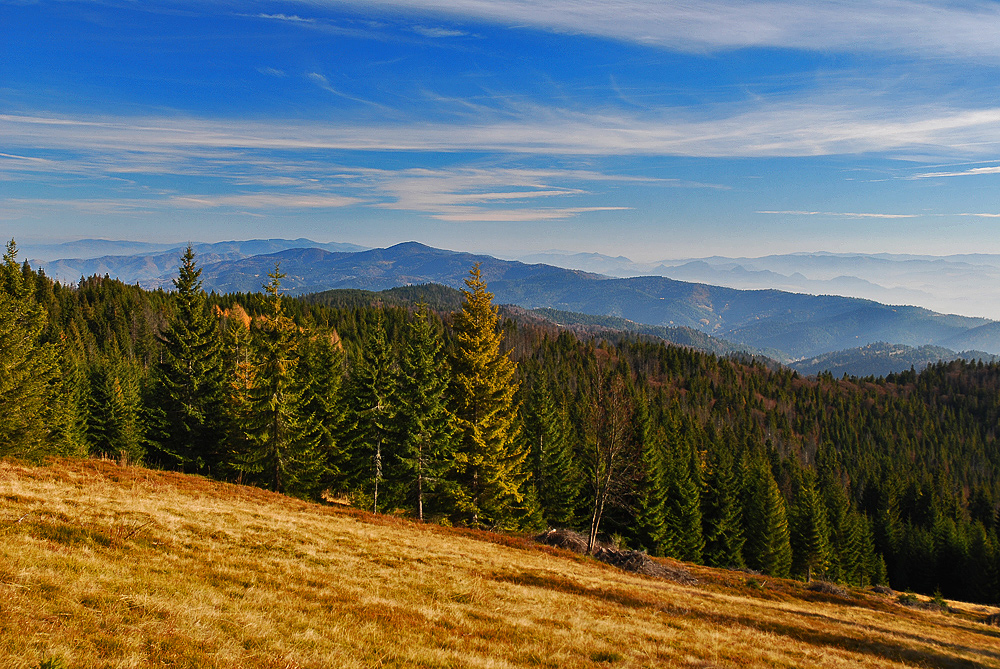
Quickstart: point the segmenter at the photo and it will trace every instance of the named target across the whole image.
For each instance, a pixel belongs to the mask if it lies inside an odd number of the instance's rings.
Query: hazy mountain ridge
[[[477,261],[497,301],[530,309],[546,309],[618,319],[655,328],[687,328],[726,341],[726,345],[711,343],[707,350],[723,350],[729,345],[738,350],[763,351],[785,363],[882,342],[917,347],[934,344],[954,351],[976,349],[991,354],[1000,352],[1000,324],[987,319],[941,314],[920,307],[887,305],[864,299],[768,290],[746,290],[680,281],[660,276],[619,278],[544,264],[529,264],[482,255],[437,249],[411,241],[387,248],[350,252],[319,248],[282,248],[273,252],[242,256],[249,251],[291,245],[295,240],[256,240],[207,245],[198,257],[205,289],[221,292],[256,292],[267,280],[267,274],[280,264],[283,286],[294,295],[344,288],[378,291],[401,286],[434,283],[461,289],[470,267]],[[162,268],[158,277],[139,281],[148,287],[169,287],[177,265],[167,253],[116,258],[118,267],[139,268],[150,274]],[[109,263],[96,272],[114,274]]]
[[[772,255],[754,258],[713,256],[638,263],[621,256],[550,251],[517,258],[524,261],[546,262],[557,266],[599,272],[619,278],[652,275],[741,289],[766,289],[857,297],[890,304],[918,305],[936,311],[1000,318],[1000,254],[967,254],[943,256],[923,256],[906,254],[798,253]],[[968,286],[977,286],[974,292]]]
[[[836,377],[845,375],[860,377],[873,376],[878,377],[907,370],[912,368],[918,371],[931,364],[961,359],[973,361],[993,362],[1000,360],[1000,356],[990,354],[983,351],[970,350],[958,352],[939,346],[927,345],[916,347],[879,342],[862,347],[833,352],[803,360],[791,362],[787,365],[805,375],[812,375],[828,371]]]
[[[170,286],[187,244],[178,245],[154,244],[139,242],[96,240],[82,240],[59,245],[37,246],[29,245],[20,250],[32,266],[44,270],[47,275],[63,283],[74,283],[83,276],[109,275],[131,284],[137,283],[151,289]],[[364,250],[361,246],[343,243],[320,243],[302,238],[294,240],[262,239],[191,244],[202,265],[234,260],[296,248],[319,248],[329,251],[352,252]],[[78,255],[50,258],[61,249]]]
[[[673,344],[723,356],[748,355],[769,365],[778,366],[776,359],[782,357],[782,352],[738,345],[691,328],[680,326],[675,327],[653,326],[611,316],[590,315],[547,308],[529,309],[504,304],[500,309],[504,316],[521,322],[548,323],[570,331],[580,338],[599,337],[614,340],[623,337],[653,337]],[[941,346],[925,345],[917,347],[877,342],[866,346],[836,351],[805,359],[790,361],[785,364],[806,376],[828,371],[838,378],[845,374],[856,377],[883,376],[912,369],[920,370],[930,364],[960,359],[989,362],[1000,360],[999,356],[976,350],[955,351]],[[419,302],[427,303],[432,309],[448,312],[459,310],[463,298],[459,290],[438,284],[423,284],[394,288],[376,292],[357,289],[338,289],[304,295],[303,300],[333,307],[346,308],[379,304],[411,307]]]

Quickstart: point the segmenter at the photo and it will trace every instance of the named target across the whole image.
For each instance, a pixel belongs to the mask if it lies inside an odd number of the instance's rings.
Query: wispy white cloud
[[[170,195],[163,197],[80,198],[11,198],[1,201],[5,207],[35,211],[44,209],[55,210],[71,210],[93,214],[108,214],[137,213],[182,209],[218,209],[254,211],[336,209],[360,203],[362,199],[340,195],[307,195],[291,193],[236,193],[224,195]]]
[[[317,72],[309,72],[304,76],[322,89],[342,98],[381,109],[388,110],[389,108],[379,103],[356,96],[345,93],[332,86],[326,76]]]
[[[442,38],[467,36],[469,33],[461,30],[449,29],[438,27],[418,26],[412,26],[412,31],[424,37],[435,38]]]
[[[311,0],[310,4],[330,6],[352,5],[411,13],[427,12],[461,19],[563,32],[578,33],[690,51],[709,51],[747,47],[769,47],[860,52],[902,52],[924,57],[964,58],[992,62],[1000,53],[1000,6],[987,0],[957,2],[926,0],[688,0],[684,2],[665,2],[661,0],[551,0],[541,3],[530,0]]]
[[[221,207],[255,209],[322,209],[346,207],[363,201],[358,198],[326,194],[307,195],[291,193],[249,193],[247,194],[210,195],[192,195],[174,196],[168,199],[167,204],[190,208],[217,208]]]
[[[287,76],[285,71],[276,68],[270,67],[262,67],[257,70],[262,74],[277,77],[283,77]]]
[[[417,121],[373,124],[280,121],[265,122],[166,118],[78,119],[43,116],[0,115],[0,132],[9,148],[32,147],[128,152],[238,149],[267,150],[468,151],[568,155],[663,155],[717,157],[805,156],[914,151],[959,156],[990,155],[1000,149],[1000,107],[967,110],[934,106],[875,109],[784,103],[779,103],[725,116],[720,109],[706,118],[690,118],[679,112],[666,111],[656,116],[610,111],[585,113],[556,109],[533,108],[517,119],[483,117],[476,122],[454,123]],[[340,95],[320,72],[308,74],[316,84]]]
[[[541,200],[564,199],[588,194],[584,188],[558,184],[628,179],[619,175],[611,176],[584,170],[539,170],[477,167],[473,168],[382,170],[365,170],[360,173],[371,192],[382,198],[381,208],[421,212],[437,220],[470,222],[551,220],[567,218],[594,211],[624,210],[629,207],[603,206],[524,206],[516,208],[509,206],[515,203],[529,204]],[[495,207],[499,203],[507,206]]]
[[[532,208],[524,209],[490,210],[482,209],[454,210],[447,213],[434,214],[430,217],[440,220],[459,222],[522,222],[556,220],[570,218],[583,213],[599,211],[618,211],[629,210],[631,207],[576,207],[574,208]]]
[[[979,213],[963,212],[908,214],[877,213],[837,212],[796,210],[759,210],[756,214],[804,216],[819,216],[860,219],[902,219],[924,217],[946,218],[954,217],[1000,218],[1000,213]]]
[[[245,121],[180,118],[83,118],[0,115],[0,136],[4,137],[6,152],[0,155],[0,172],[94,180],[146,174],[181,174],[209,179],[239,192],[207,197],[198,193],[162,194],[151,201],[141,198],[121,207],[150,206],[309,209],[363,205],[420,212],[441,220],[544,220],[618,208],[594,195],[593,183],[615,180],[635,183],[654,180],[591,170],[527,170],[495,167],[435,169],[365,169],[351,166],[349,157],[356,151],[500,154],[510,156],[616,156],[639,155],[728,156],[808,156],[841,153],[912,151],[947,153],[995,152],[1000,146],[1000,109],[962,110],[926,107],[873,117],[849,109],[785,104],[738,114],[701,119],[666,114],[659,119],[620,113],[572,113],[565,110],[533,108],[521,119],[483,117],[478,123],[456,124],[416,122],[385,125],[333,124],[319,122]],[[810,211],[760,211],[764,214],[824,216],[864,219],[914,218],[917,214]],[[713,187],[717,185],[658,179],[660,186]],[[999,171],[996,167],[979,165],[962,173],[983,174]],[[321,73],[309,73],[319,86],[329,84]]]
[[[297,23],[316,23],[316,19],[312,18],[304,18],[297,15],[288,15],[280,13],[273,14],[261,13],[256,15],[257,18],[269,19]]]
[[[968,176],[976,176],[996,174],[1000,174],[1000,166],[991,166],[989,167],[982,167],[959,171],[944,171],[924,173],[914,175],[907,178],[914,179]]]
[[[772,210],[762,210],[755,212],[759,214],[782,215],[815,216],[822,216],[848,218],[863,219],[869,218],[876,219],[894,219],[917,218],[917,214],[868,213],[846,212],[837,212],[815,211],[793,210],[778,211]]]

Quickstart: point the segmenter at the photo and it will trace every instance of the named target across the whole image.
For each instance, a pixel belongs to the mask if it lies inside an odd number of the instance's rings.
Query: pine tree
[[[737,484],[732,457],[729,452],[720,448],[712,448],[707,455],[701,495],[703,532],[705,543],[703,555],[705,564],[716,567],[744,567],[742,551],[745,540],[742,525],[743,521],[738,496]]]
[[[781,577],[787,576],[791,567],[791,550],[786,505],[768,464],[760,455],[749,455],[744,463],[743,513],[746,540],[744,544],[744,561],[748,567],[770,575]]]
[[[381,311],[377,311],[376,323],[370,332],[357,367],[351,376],[347,392],[346,441],[350,462],[347,476],[349,485],[366,499],[374,512],[378,512],[381,492],[384,501],[387,496],[392,503],[400,500],[384,485],[387,471],[394,471],[399,452],[399,436],[396,420],[398,371],[386,337]],[[390,478],[393,487],[398,488],[398,481]]]
[[[94,454],[123,459],[130,462],[141,462],[146,454],[146,432],[139,372],[134,362],[125,359],[116,351],[91,369],[89,377],[87,436]]]
[[[567,438],[568,428],[565,415],[557,408],[549,385],[543,378],[537,378],[531,388],[524,403],[522,435],[531,454],[533,481],[544,521],[550,527],[569,527],[573,525],[580,492],[580,481],[570,442]]]
[[[638,489],[633,532],[635,540],[648,552],[655,555],[664,555],[668,532],[667,517],[667,480],[668,475],[666,438],[663,434],[645,435],[640,445],[640,472],[637,478]]]
[[[55,396],[51,398],[51,419],[60,452],[70,455],[82,457],[89,453],[89,444],[86,433],[87,427],[87,394],[88,384],[81,353],[78,349],[78,341],[71,340],[67,337],[60,346],[60,380]]]
[[[304,337],[301,342],[300,375],[305,385],[304,412],[313,416],[320,432],[320,446],[327,464],[326,483],[331,483],[338,479],[346,457],[339,439],[345,412],[341,390],[344,376],[344,353],[339,337],[335,331],[321,331],[310,336]]]
[[[450,371],[442,353],[443,343],[431,318],[427,305],[421,302],[408,327],[401,357],[397,411],[397,433],[401,441],[397,471],[392,474],[403,482],[408,498],[415,499],[417,518],[423,521],[425,514],[425,500],[434,498],[435,493],[446,494],[446,473],[451,464],[456,429],[455,418],[447,408],[447,393],[450,382]]]
[[[666,489],[664,554],[684,561],[701,562],[703,557],[704,541],[702,530],[702,522],[700,494],[700,484],[696,462],[697,454],[685,440],[680,439],[671,444]]]
[[[846,491],[840,480],[837,451],[829,444],[824,444],[818,450],[816,458],[817,493],[827,512],[826,521],[828,531],[829,557],[825,577],[832,581],[855,581],[859,578],[863,578],[862,537],[862,526],[852,509]]]
[[[825,576],[828,568],[830,559],[829,530],[827,523],[827,509],[816,489],[814,477],[811,472],[802,472],[799,478],[790,523],[794,573],[804,575],[808,583],[814,575]]]
[[[156,367],[152,406],[158,419],[153,439],[161,456],[168,462],[193,471],[218,471],[226,438],[225,411],[225,379],[220,336],[216,318],[209,311],[192,247],[188,246],[183,256],[178,277],[173,282],[176,289],[176,311],[168,326],[161,336],[162,350],[159,363]]]
[[[36,457],[56,448],[50,405],[58,383],[58,351],[54,345],[41,343],[41,336],[46,324],[46,313],[33,297],[33,286],[26,282],[21,269],[16,262],[17,248],[12,239],[8,244],[0,268],[0,455],[15,455],[23,457]]]
[[[264,286],[269,298],[270,313],[254,322],[253,334],[255,370],[244,417],[245,450],[237,455],[233,466],[275,491],[305,497],[315,496],[326,467],[320,443],[321,431],[312,414],[306,411],[305,384],[299,375],[298,334],[294,322],[284,313],[280,291],[280,279],[284,277],[277,267],[268,275],[272,280]]]
[[[459,430],[454,472],[457,485],[455,498],[457,518],[472,525],[512,528],[524,523],[525,487],[529,474],[526,470],[527,451],[518,440],[515,399],[519,384],[515,379],[516,365],[502,348],[502,334],[499,328],[499,314],[476,263],[466,281],[462,309],[454,314],[455,347],[452,362],[451,402]]]

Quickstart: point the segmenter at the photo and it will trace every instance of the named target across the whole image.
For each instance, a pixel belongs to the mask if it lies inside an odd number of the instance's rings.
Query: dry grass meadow
[[[843,596],[811,592],[796,582],[691,567],[699,583],[684,585],[625,573],[598,562],[521,538],[439,527],[294,500],[260,490],[95,460],[61,460],[38,466],[0,461],[0,667],[507,667],[662,666],[701,667],[1000,667],[1000,629],[979,622],[990,609],[966,605],[946,613],[903,607],[890,597],[856,591]]]

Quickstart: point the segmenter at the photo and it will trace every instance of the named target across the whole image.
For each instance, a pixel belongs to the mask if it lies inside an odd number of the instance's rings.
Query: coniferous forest
[[[887,584],[894,588],[988,603],[1000,603],[1000,365],[957,361],[881,378],[807,378],[764,361],[720,357],[624,333],[587,336],[529,319],[502,317],[477,266],[472,268],[462,295],[432,285],[377,294],[343,291],[294,298],[283,295],[277,266],[257,294],[205,294],[193,252],[185,254],[172,291],[149,291],[96,275],[67,287],[18,262],[12,241],[0,266],[0,456],[36,459],[49,455],[102,456],[261,486],[286,494],[412,516],[425,521],[515,531],[575,528],[590,538],[702,564],[861,585]]]

